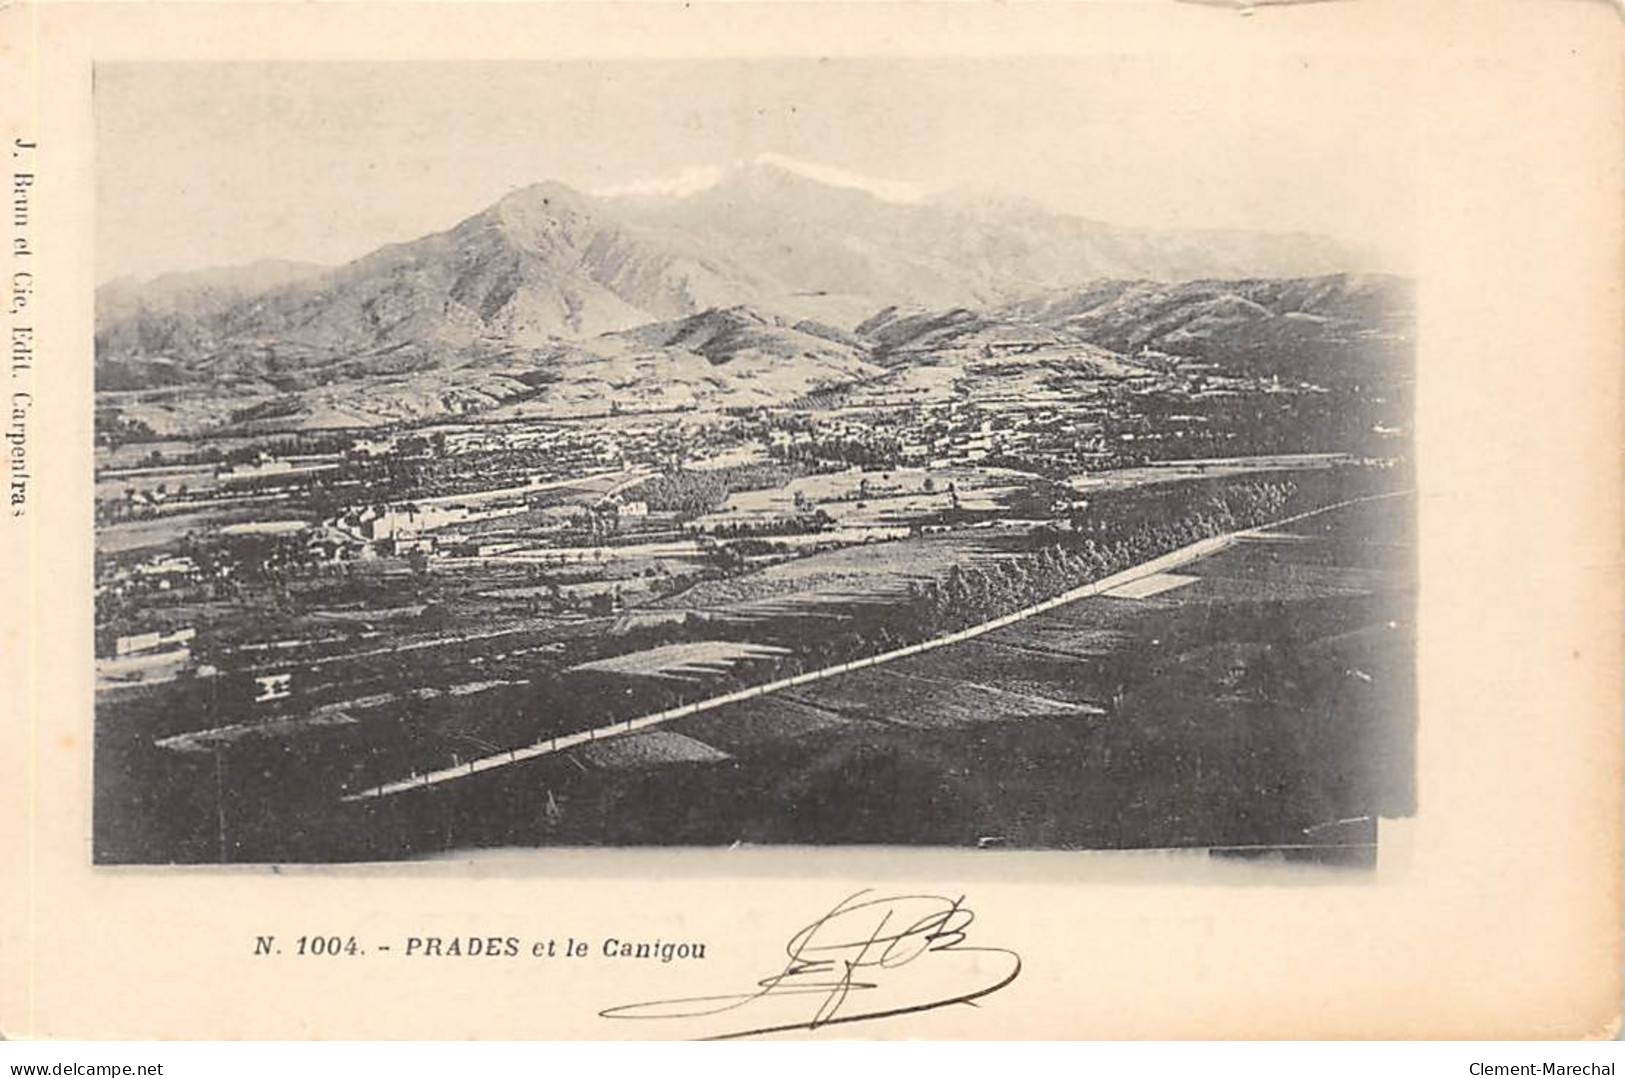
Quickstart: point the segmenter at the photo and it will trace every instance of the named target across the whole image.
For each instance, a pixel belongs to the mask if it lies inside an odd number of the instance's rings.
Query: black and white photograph
[[[99,865],[391,862],[600,847],[1178,851],[1368,873],[1385,823],[1416,813],[1415,159],[1409,60],[1392,60],[1383,91],[1326,114],[1326,58],[1236,54],[1193,57],[570,60],[539,62],[98,62],[94,71],[94,713],[92,860]]]

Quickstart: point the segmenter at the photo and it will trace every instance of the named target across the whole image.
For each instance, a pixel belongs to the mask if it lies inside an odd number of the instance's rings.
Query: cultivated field
[[[850,595],[897,595],[906,591],[909,583],[942,578],[954,565],[969,566],[1010,555],[1010,545],[995,532],[962,532],[854,546],[775,564],[747,576],[702,582],[657,604],[660,609],[749,612],[744,608],[755,602],[800,597],[800,601],[840,607]]]
[[[570,671],[590,671],[648,677],[664,677],[695,681],[699,677],[729,670],[744,660],[769,658],[790,653],[785,648],[727,641],[702,641],[693,643],[673,644],[619,655],[573,666]]]
[[[1021,549],[1019,531],[967,530],[831,551],[692,587],[657,606],[601,618],[493,617],[493,603],[526,604],[553,590],[498,565],[418,576],[400,570],[317,586],[271,640],[236,637],[237,649],[266,648],[263,670],[297,669],[299,703],[273,715],[251,707],[244,673],[119,691],[116,716],[98,735],[98,821],[98,857],[117,862],[122,850],[166,848],[181,860],[349,858],[492,844],[895,842],[1075,847],[1286,844],[1327,820],[1409,811],[1412,587],[1408,506],[1402,498],[1316,516],[1202,559],[959,643],[498,769],[421,795],[337,808],[336,796],[713,696],[802,668],[779,661],[820,662],[801,640],[893,608],[910,581],[938,579],[954,566],[995,563]],[[140,788],[116,776],[165,775],[163,806],[130,807]],[[214,789],[232,791],[222,814]],[[231,849],[219,848],[222,815]],[[155,819],[171,834],[153,839]]]
[[[619,785],[589,787],[556,766],[534,772],[564,797],[565,811],[547,828],[548,841],[761,842],[917,842],[971,845],[1118,847],[1206,845],[1243,848],[1336,845],[1359,826],[1333,822],[1366,819],[1412,812],[1414,585],[1405,505],[1378,503],[1332,514],[1247,542],[1180,569],[1177,588],[1087,599],[963,643],[680,720],[669,728],[730,757],[727,771],[674,765],[628,773]],[[626,819],[632,803],[669,807],[669,817]],[[1370,849],[1320,849],[1323,858],[1362,860]]]

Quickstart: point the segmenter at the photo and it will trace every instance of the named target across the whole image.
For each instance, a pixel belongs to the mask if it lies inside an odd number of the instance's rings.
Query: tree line
[[[805,468],[775,463],[754,463],[704,470],[682,470],[652,477],[627,493],[626,498],[646,501],[649,510],[697,515],[713,511],[721,506],[730,494],[736,492],[777,488],[806,473]]]
[[[1206,538],[1265,523],[1279,515],[1297,489],[1289,479],[1281,482],[1246,482],[1212,494],[1173,519],[1129,525],[1100,522],[1087,533],[1056,533],[1038,549],[1008,557],[984,567],[954,565],[944,580],[910,584],[908,605],[916,631],[922,639],[1011,613]]]

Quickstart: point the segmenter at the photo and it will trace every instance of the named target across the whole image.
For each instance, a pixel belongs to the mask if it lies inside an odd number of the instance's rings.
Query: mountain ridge
[[[1108,358],[1148,348],[1199,355],[1233,345],[1263,365],[1287,363],[1295,346],[1332,356],[1351,333],[1391,323],[1410,295],[1360,275],[1252,272],[1358,263],[1360,258],[1326,239],[1249,233],[1154,233],[1053,214],[1033,204],[945,199],[891,200],[759,160],[688,193],[658,196],[589,194],[554,179],[520,187],[444,230],[386,246],[334,268],[271,261],[162,278],[146,287],[115,281],[97,292],[96,377],[100,391],[194,397],[169,416],[142,404],[161,426],[218,425],[263,406],[276,416],[382,422],[527,404],[585,408],[597,397],[635,407],[713,402],[785,403],[811,391],[870,378],[936,350],[1087,346],[1095,368],[1118,369]]]
[[[900,303],[931,307],[995,305],[1099,277],[1181,280],[1202,277],[1297,276],[1355,268],[1361,257],[1322,237],[1217,231],[1192,233],[1123,229],[1043,210],[1038,206],[886,201],[861,188],[826,183],[768,160],[726,173],[715,183],[677,197],[604,197],[551,180],[519,188],[446,230],[382,247],[341,266],[293,273],[258,288],[244,287],[242,267],[188,274],[209,303],[156,302],[146,293],[162,291],[157,281],[140,289],[122,281],[98,291],[97,357],[195,360],[248,347],[300,353],[350,353],[410,345],[451,352],[489,336],[526,344],[552,337],[578,338],[741,302],[849,328],[883,306]]]

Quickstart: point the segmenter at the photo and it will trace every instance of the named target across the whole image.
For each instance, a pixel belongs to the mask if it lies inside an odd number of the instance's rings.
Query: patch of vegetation
[[[629,497],[646,501],[650,510],[698,515],[718,509],[732,493],[777,488],[807,473],[808,468],[797,464],[753,463],[708,470],[683,470],[650,478],[630,492]]]

